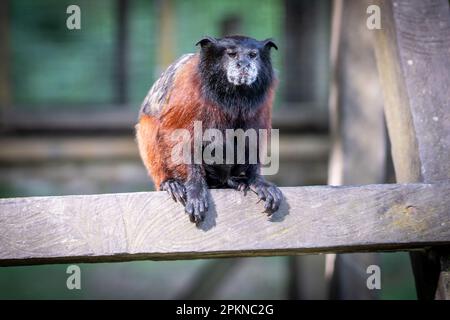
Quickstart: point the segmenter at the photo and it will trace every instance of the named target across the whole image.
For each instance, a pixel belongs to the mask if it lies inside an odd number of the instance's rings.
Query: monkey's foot
[[[184,185],[180,180],[176,179],[170,179],[161,183],[160,188],[160,189],[168,192],[168,193],[175,202],[180,202],[184,207],[186,203],[186,190]]]
[[[264,204],[265,209],[263,212],[267,213],[269,216],[278,210],[280,205],[283,198],[283,195],[281,191],[277,186],[272,183],[265,181],[259,181],[254,182],[250,184],[250,189],[258,195],[259,199],[265,201],[265,206]]]
[[[206,212],[208,208],[208,204],[207,191],[206,186],[199,184],[187,184],[186,189],[187,199],[185,207],[185,212],[189,215],[190,221],[197,224],[203,220]]]
[[[227,184],[229,187],[239,191],[244,192],[245,195],[246,193],[246,192],[249,188],[248,178],[246,177],[231,177],[227,180]]]

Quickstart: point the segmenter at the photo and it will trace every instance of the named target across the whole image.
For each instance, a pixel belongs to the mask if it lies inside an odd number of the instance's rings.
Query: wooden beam
[[[58,106],[58,110],[46,111],[22,111],[30,108],[30,107],[18,105],[20,106],[13,106],[12,110],[7,110],[1,115],[0,122],[0,130],[5,131],[61,131],[65,132],[70,131],[125,131],[132,132],[137,121],[137,110],[127,105],[115,105],[105,106],[103,111],[96,110],[96,105],[91,106],[87,105],[81,106]],[[274,128],[283,129],[283,132],[289,131],[296,132],[326,132],[328,128],[327,119],[327,115],[322,111],[325,107],[312,104],[293,103],[295,104],[284,104],[274,110],[272,122]],[[51,106],[41,106],[45,109],[51,109]]]
[[[449,4],[447,0],[399,0],[393,1],[379,0],[375,2],[381,7],[382,29],[375,31],[377,62],[381,77],[385,100],[385,109],[388,128],[392,144],[392,151],[397,180],[399,182],[430,182],[450,180],[450,102],[448,90],[450,86],[450,18]],[[413,266],[419,298],[430,299],[435,296],[435,287],[440,274],[430,271],[436,269],[429,264],[443,259],[433,259],[431,252],[427,257],[413,256]]]
[[[117,135],[105,136],[92,134],[90,135],[78,136],[74,135],[66,136],[24,136],[0,137],[0,164],[16,165],[38,163],[47,163],[50,161],[90,161],[118,159],[133,160],[140,161],[136,142],[132,135]],[[280,156],[283,161],[288,160],[295,160],[322,161],[327,158],[329,151],[329,145],[328,136],[324,135],[311,135],[284,135],[280,137],[279,146]]]
[[[45,263],[121,261],[140,259],[180,259],[237,256],[261,256],[308,253],[392,250],[407,250],[425,246],[450,244],[450,184],[439,184],[370,185],[358,187],[333,187],[327,186],[282,188],[285,198],[280,210],[269,219],[263,213],[263,203],[257,203],[257,197],[252,193],[245,195],[232,190],[211,190],[210,209],[205,221],[197,227],[190,223],[180,204],[172,202],[164,192],[0,199],[0,265],[40,264]]]
[[[329,170],[329,184],[334,185],[381,183],[385,182],[386,152],[386,133],[384,119],[383,100],[373,45],[373,32],[365,28],[366,20],[366,10],[369,1],[345,1],[339,0],[334,3],[333,25],[341,24],[333,31],[332,74],[332,79],[330,87],[330,109],[332,146]]]
[[[391,142],[397,181],[402,182],[431,182],[450,179],[450,101],[449,97],[450,79],[450,18],[449,4],[447,0],[401,0],[395,2],[395,7],[391,1],[378,1],[381,7],[382,29],[375,31],[377,43],[377,58],[385,98],[386,116]]]

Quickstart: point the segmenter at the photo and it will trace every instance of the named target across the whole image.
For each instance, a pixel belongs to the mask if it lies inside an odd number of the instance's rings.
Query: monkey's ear
[[[218,41],[215,38],[207,36],[206,36],[200,40],[195,44],[196,46],[199,45],[203,48],[204,47],[207,45],[212,43],[214,44]]]
[[[264,48],[268,48],[269,49],[273,47],[274,48],[277,50],[278,50],[278,48],[273,39],[270,38],[262,41]]]

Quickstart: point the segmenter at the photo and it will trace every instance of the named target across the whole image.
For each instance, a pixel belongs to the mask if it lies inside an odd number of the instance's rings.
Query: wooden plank
[[[332,81],[330,87],[330,107],[332,150],[330,159],[328,184],[335,185],[343,185],[377,183],[385,183],[386,163],[386,131],[384,121],[383,101],[373,46],[373,32],[365,27],[367,18],[366,9],[370,4],[368,0],[358,1],[351,1],[335,0],[333,8],[332,57]],[[366,270],[369,265],[380,264],[377,253],[356,253],[352,254],[327,255],[327,266],[331,266],[325,272],[330,279],[329,299],[377,299],[377,290],[368,290],[366,283],[367,276]]]
[[[397,182],[428,182],[450,180],[450,101],[449,97],[450,77],[449,67],[450,63],[450,13],[448,0],[401,0],[395,1],[379,0],[375,2],[381,7],[382,29],[375,31],[377,62],[381,77],[385,99],[385,109],[391,143]],[[433,298],[437,280],[439,275],[432,272],[420,272],[420,270],[430,270],[435,268],[418,266],[413,262],[419,298]],[[433,260],[429,257],[422,259],[424,265],[428,265]]]
[[[450,244],[450,184],[442,184],[376,185],[340,187],[327,186],[282,188],[286,199],[278,212],[269,219],[263,213],[263,203],[257,203],[257,197],[252,193],[245,195],[232,190],[211,190],[210,209],[205,221],[197,228],[189,222],[180,204],[172,202],[164,192],[0,199],[0,265],[11,265],[68,262],[124,261],[138,259],[179,259],[236,256],[260,256],[302,253],[343,252],[390,250],[404,250],[433,245]]]

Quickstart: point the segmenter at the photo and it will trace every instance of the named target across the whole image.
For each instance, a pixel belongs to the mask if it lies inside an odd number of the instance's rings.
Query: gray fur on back
[[[159,78],[153,85],[149,91],[142,104],[140,110],[140,115],[144,114],[153,116],[157,116],[160,112],[166,102],[169,91],[170,92],[173,82],[174,76],[180,67],[184,65],[194,54],[185,54],[178,59],[173,63],[163,72]]]

